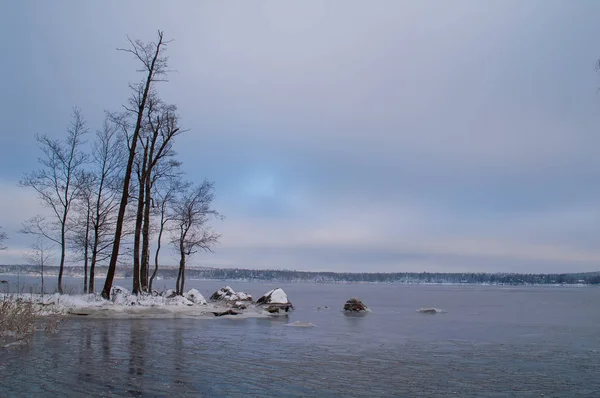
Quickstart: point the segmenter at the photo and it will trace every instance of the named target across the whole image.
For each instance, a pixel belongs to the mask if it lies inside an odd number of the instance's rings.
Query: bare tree
[[[87,133],[85,122],[79,110],[75,108],[73,112],[73,121],[68,130],[68,134],[64,142],[44,135],[36,137],[44,156],[38,160],[42,167],[38,170],[25,175],[20,181],[21,186],[34,188],[42,204],[51,210],[53,222],[37,216],[25,223],[22,232],[29,233],[44,237],[58,244],[60,248],[60,256],[58,282],[58,290],[62,295],[62,278],[66,255],[69,214],[72,203],[80,190],[76,180],[86,160],[86,155],[79,149],[83,143],[83,135]]]
[[[174,198],[181,188],[181,182],[178,177],[171,177],[163,184],[155,185],[154,190],[155,205],[153,209],[155,214],[158,218],[158,227],[157,244],[154,257],[154,268],[149,280],[148,291],[152,293],[153,282],[157,274],[159,266],[159,256],[162,245],[162,237],[167,223],[171,221],[172,213],[169,212],[170,207]]]
[[[55,255],[51,252],[52,246],[47,240],[41,237],[37,237],[34,242],[30,244],[28,252],[23,253],[23,256],[28,263],[32,265],[40,266],[41,284],[41,291],[42,299],[44,296],[44,267],[48,265]]]
[[[132,292],[133,294],[137,294],[141,292],[140,279],[140,255],[141,233],[143,218],[145,188],[145,176],[148,160],[148,150],[149,146],[145,144],[143,154],[141,157],[141,161],[138,160],[137,164],[138,188],[137,208],[134,229],[133,254],[133,269]]]
[[[91,172],[94,176],[94,185],[91,221],[90,262],[89,293],[94,293],[95,287],[95,265],[109,258],[116,221],[118,202],[118,196],[123,173],[125,154],[125,146],[119,138],[119,125],[113,123],[107,118],[104,123],[102,130],[97,131],[92,151]]]
[[[130,106],[126,108],[127,114],[135,118],[136,122],[132,133],[127,137],[130,145],[128,158],[122,186],[122,194],[118,212],[114,234],[114,238],[109,266],[102,294],[105,299],[109,299],[118,259],[123,227],[127,205],[129,198],[129,189],[134,161],[136,157],[137,144],[142,126],[147,99],[154,83],[163,79],[167,71],[167,65],[168,59],[160,53],[166,49],[167,42],[163,41],[163,32],[159,31],[157,42],[144,43],[139,40],[135,41],[129,40],[132,48],[121,50],[134,55],[143,65],[142,71],[146,74],[146,78],[138,84],[130,86],[133,92],[130,101]]]
[[[4,245],[4,241],[8,239],[6,232],[0,231],[0,250],[6,250],[7,248],[8,247]],[[2,228],[1,226],[0,229]]]
[[[74,215],[70,220],[73,232],[70,238],[74,247],[81,255],[81,259],[84,264],[84,277],[83,288],[84,293],[88,293],[88,270],[90,259],[90,254],[91,232],[93,209],[94,197],[93,198],[95,180],[94,175],[89,172],[83,172],[78,180],[79,187],[79,193],[73,206]]]
[[[180,256],[178,277],[176,283],[176,293],[182,295],[184,291],[185,277],[185,269],[187,258],[199,250],[212,251],[212,247],[219,242],[220,235],[211,231],[208,224],[211,218],[224,218],[211,207],[214,199],[214,183],[205,180],[201,185],[197,186],[186,185],[175,200],[172,211],[173,225],[171,242],[177,250]]]
[[[181,131],[178,125],[178,118],[176,105],[165,105],[157,96],[153,95],[148,98],[147,115],[147,122],[144,130],[140,137],[140,144],[144,149],[141,165],[138,169],[139,193],[135,227],[134,248],[134,269],[133,292],[148,291],[150,236],[152,193],[152,188],[156,181],[171,174],[173,170],[179,166],[179,162],[169,159],[176,155],[172,148],[173,140]],[[141,262],[140,259],[140,236],[141,238]]]

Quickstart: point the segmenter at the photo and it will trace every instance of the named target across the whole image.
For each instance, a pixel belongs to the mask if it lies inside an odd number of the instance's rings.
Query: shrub
[[[0,297],[0,347],[4,347],[16,344],[26,343],[30,340],[36,330],[43,330],[46,332],[55,332],[60,322],[60,317],[41,317],[38,307],[33,303],[18,297],[6,295]]]

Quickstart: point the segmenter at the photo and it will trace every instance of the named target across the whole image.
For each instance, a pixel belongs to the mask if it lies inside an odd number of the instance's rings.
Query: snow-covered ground
[[[191,289],[182,296],[174,295],[172,291],[167,291],[160,295],[133,295],[127,289],[114,285],[110,300],[104,300],[100,294],[72,295],[56,294],[42,296],[38,294],[3,294],[0,298],[7,300],[19,300],[33,302],[38,307],[40,315],[62,315],[83,316],[97,318],[169,318],[176,317],[215,318],[215,314],[231,309],[228,303],[216,302],[208,302],[197,289]],[[236,315],[225,315],[219,317],[228,318],[247,318],[270,317],[269,313],[249,304],[245,310],[235,310]]]

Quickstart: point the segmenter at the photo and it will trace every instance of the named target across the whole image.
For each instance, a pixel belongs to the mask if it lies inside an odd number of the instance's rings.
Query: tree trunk
[[[144,208],[142,238],[142,250],[141,273],[140,277],[141,279],[141,287],[143,291],[148,292],[148,275],[149,267],[150,233],[150,215],[151,193],[151,180],[149,174],[150,170],[149,169],[145,181]]]
[[[164,223],[164,218],[161,214],[161,222],[159,231],[157,239],[157,248],[155,253],[154,264],[154,269],[149,281],[149,291],[151,294],[153,287],[153,281],[157,274],[158,269],[159,265],[159,254],[161,247],[161,240],[164,228],[165,222]]]
[[[89,287],[88,291],[91,295],[95,290],[95,266],[97,261],[98,243],[98,234],[99,236],[98,226],[94,226],[94,240],[92,249],[92,253],[90,266],[89,277]]]
[[[41,267],[41,291],[42,301],[44,297],[44,264],[42,260]]]
[[[64,266],[66,255],[66,226],[67,208],[65,205],[61,226],[61,252],[59,269],[58,280],[58,293],[63,295],[62,281]]]
[[[176,294],[179,295],[180,295],[180,289],[181,271],[181,267],[180,265],[178,272],[178,274],[176,282]]]
[[[183,295],[184,282],[185,258],[185,251],[184,247],[183,238],[180,242],[179,246],[180,254],[180,260],[178,276],[176,286],[177,286],[176,290],[176,294],[181,295]]]
[[[84,241],[84,294],[88,294],[88,274],[89,252],[89,242],[90,220],[90,208],[88,200],[87,212],[86,225]]]
[[[90,263],[89,282],[88,294],[93,294],[95,290],[95,280],[94,282],[95,274],[95,258],[93,258],[91,264]]]
[[[185,276],[185,260],[186,262],[185,254],[184,254],[181,261],[180,265],[181,271],[181,282],[180,293],[182,296],[184,292]]]
[[[123,183],[123,191],[115,228],[115,235],[111,257],[103,290],[102,295],[105,299],[109,299],[116,268],[119,252],[122,232],[126,208],[129,196],[129,188],[138,139],[142,124],[143,115],[154,72],[154,67],[159,55],[162,44],[162,33],[159,33],[159,40],[148,73],[141,101],[138,108],[138,112],[136,124],[132,138],[130,151]]]
[[[100,216],[101,218],[100,209],[103,195],[105,179],[105,168],[103,165],[103,170],[98,189],[96,198],[93,231],[93,236],[92,253],[90,267],[89,286],[88,293],[93,294],[95,290],[95,267],[97,260],[98,250],[100,235]]]
[[[148,153],[148,145],[144,149],[143,160],[141,169],[139,172],[138,203],[136,215],[134,239],[133,266],[133,284],[132,293],[136,295],[141,292],[140,277],[140,241],[142,229],[144,206],[145,185],[147,182],[146,174]]]

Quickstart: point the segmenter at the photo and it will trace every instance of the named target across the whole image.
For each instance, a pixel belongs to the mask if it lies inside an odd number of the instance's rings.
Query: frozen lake
[[[0,396],[165,396],[408,396],[582,396],[597,397],[600,392],[600,287],[525,287],[353,284],[273,284],[188,280],[185,289],[195,287],[207,298],[220,287],[229,285],[236,290],[252,294],[255,299],[272,288],[281,286],[297,309],[286,319],[97,319],[75,318],[62,325],[57,335],[36,335],[32,344],[21,349],[0,351]],[[374,311],[364,317],[346,317],[340,311],[345,300],[353,296],[359,297]],[[422,307],[442,308],[446,313],[431,315],[415,312]],[[310,328],[283,327],[295,321],[310,322],[318,326]],[[172,287],[175,281],[159,281],[156,287]],[[56,278],[48,278],[46,283],[54,288]],[[116,281],[129,289],[130,282]]]

